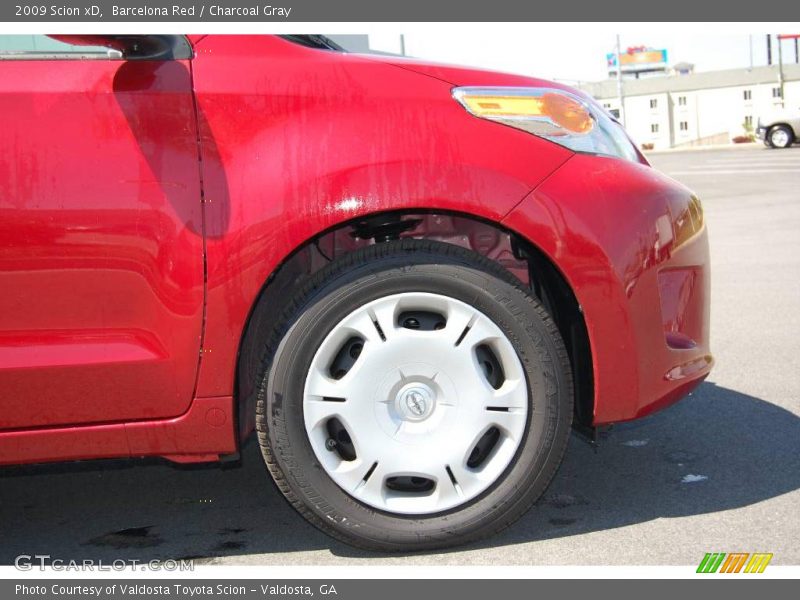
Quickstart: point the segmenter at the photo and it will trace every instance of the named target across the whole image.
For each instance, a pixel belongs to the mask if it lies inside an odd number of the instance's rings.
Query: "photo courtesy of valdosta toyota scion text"
[[[245,595],[252,586],[224,584],[200,585],[190,585],[178,583],[166,584],[110,584],[81,585],[60,583],[47,585],[41,584],[30,585],[24,584],[16,584],[14,590],[15,595],[21,597],[40,597],[49,595],[64,597],[90,597],[101,598],[118,593],[122,596],[133,597],[152,597],[173,596],[187,598],[211,596],[232,597]],[[262,596],[315,596],[317,593],[322,596],[339,596],[335,584],[325,583],[312,587],[308,585],[261,584],[256,587]]]
[[[0,561],[16,575],[96,571],[110,577],[142,573],[182,579],[147,589],[75,580],[73,589],[12,588],[18,596],[194,595],[199,597],[337,595],[335,580],[254,582],[193,580],[197,565],[658,565],[686,578],[770,577],[800,560],[796,507],[800,496],[800,366],[797,228],[800,224],[800,22],[705,33],[698,27],[518,23],[335,27],[328,34],[269,29],[266,24],[308,17],[311,7],[243,3],[19,5],[19,26],[63,17],[62,26],[0,32]],[[215,19],[232,19],[232,27],[215,30]],[[79,23],[94,8],[94,27]],[[414,575],[399,586],[423,585]]]

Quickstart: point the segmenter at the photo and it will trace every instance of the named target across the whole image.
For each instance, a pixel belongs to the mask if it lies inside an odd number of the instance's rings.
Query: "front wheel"
[[[303,290],[278,327],[285,332],[276,349],[265,349],[269,371],[262,374],[257,414],[259,440],[268,468],[283,494],[314,526],[351,545],[378,550],[419,550],[455,545],[483,537],[505,528],[525,512],[545,490],[563,457],[572,416],[572,384],[568,358],[555,324],[538,303],[506,271],[475,253],[447,244],[406,240],[371,246],[326,266]]]
[[[790,147],[795,139],[792,131],[789,127],[783,125],[779,125],[774,127],[769,131],[768,136],[769,143],[772,147],[781,149]]]

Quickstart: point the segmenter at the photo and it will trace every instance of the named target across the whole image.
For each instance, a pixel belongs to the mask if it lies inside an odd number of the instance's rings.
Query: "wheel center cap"
[[[402,387],[398,392],[396,399],[396,406],[399,412],[405,420],[414,421],[420,421],[426,419],[433,411],[435,403],[435,393],[431,387],[423,383],[415,382]]]

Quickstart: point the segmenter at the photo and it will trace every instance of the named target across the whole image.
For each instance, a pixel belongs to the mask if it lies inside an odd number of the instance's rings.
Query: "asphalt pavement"
[[[712,349],[718,362],[708,381],[687,399],[665,411],[641,421],[619,425],[603,435],[597,450],[573,435],[564,464],[545,497],[524,518],[502,534],[472,546],[442,553],[389,556],[364,553],[335,542],[311,527],[287,505],[270,481],[254,442],[246,446],[241,465],[182,467],[159,461],[108,461],[5,469],[0,472],[0,564],[10,564],[18,554],[47,554],[60,559],[139,559],[194,558],[203,564],[398,564],[413,565],[622,564],[678,565],[697,564],[706,552],[773,552],[773,564],[800,564],[800,147],[770,151],[759,145],[754,147],[652,154],[653,165],[693,188],[703,201],[712,247]]]

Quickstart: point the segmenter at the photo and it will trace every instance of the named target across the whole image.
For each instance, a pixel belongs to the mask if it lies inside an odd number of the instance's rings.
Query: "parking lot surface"
[[[706,552],[774,552],[773,564],[800,564],[800,223],[800,147],[776,151],[753,147],[653,154],[653,165],[694,189],[703,201],[710,235],[712,258],[712,346],[717,364],[708,381],[683,402],[642,421],[618,425],[603,435],[596,450],[573,435],[564,464],[545,497],[524,517],[504,533],[479,544],[438,554],[375,555],[353,550],[319,533],[290,508],[270,481],[254,442],[246,446],[240,466],[177,467],[160,461],[119,461],[13,468],[0,471],[0,564],[11,564],[18,554],[47,554],[64,560],[193,558],[212,564],[419,564],[442,565],[613,564],[696,565]]]

